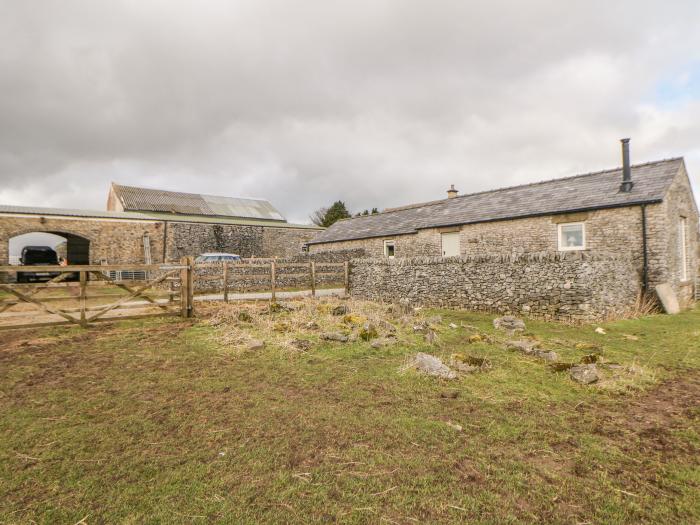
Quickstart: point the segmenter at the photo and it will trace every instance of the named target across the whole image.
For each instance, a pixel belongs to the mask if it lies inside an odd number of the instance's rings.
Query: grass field
[[[576,361],[596,347],[606,361],[623,364],[624,372],[609,375],[599,385],[581,386],[536,359],[504,349],[505,336],[494,331],[491,315],[458,312],[426,312],[423,317],[441,314],[443,320],[434,322],[439,338],[433,346],[400,322],[397,343],[377,349],[360,340],[347,343],[320,341],[319,331],[329,327],[350,332],[352,327],[328,314],[330,304],[304,301],[303,312],[263,313],[260,306],[202,306],[200,320],[157,319],[106,324],[86,330],[67,328],[2,333],[0,347],[0,523],[211,523],[699,523],[700,515],[700,311],[604,324],[606,335],[594,333],[595,326],[576,327],[528,320],[527,333],[560,354],[562,361]],[[446,358],[456,352],[489,359],[492,368],[448,382],[402,370],[409,357],[421,350]],[[268,343],[264,350],[246,351],[247,340],[260,337]],[[304,327],[304,315],[322,319],[320,330]],[[311,349],[300,352],[290,343],[297,337],[310,341]],[[251,309],[252,323],[236,322],[241,307]],[[467,343],[477,333],[487,341]],[[375,308],[367,316],[384,315]]]

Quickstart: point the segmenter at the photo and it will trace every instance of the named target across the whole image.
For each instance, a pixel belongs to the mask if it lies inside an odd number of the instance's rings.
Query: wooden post
[[[171,279],[169,282],[169,290],[168,303],[172,303],[174,300],[174,283]]]
[[[188,307],[188,317],[194,317],[194,276],[195,270],[194,261],[194,257],[187,257],[188,269],[188,301],[187,299]]]
[[[270,264],[271,264],[271,298],[272,302],[276,302],[276,267],[274,259]]]
[[[80,326],[86,329],[88,325],[86,319],[86,303],[87,281],[87,273],[84,271],[80,271],[79,275],[80,283]]]
[[[180,270],[180,288],[181,310],[181,317],[186,318],[191,317],[193,313],[193,276],[192,257],[181,257],[180,264],[187,267]]]
[[[228,262],[224,262],[223,265],[223,297],[224,301],[228,303],[229,299],[228,298]]]
[[[345,261],[344,266],[344,277],[345,295],[349,295],[350,290],[349,275],[349,261]]]
[[[311,290],[311,296],[314,297],[316,296],[316,292],[315,273],[315,262],[311,260],[310,264],[310,268]]]

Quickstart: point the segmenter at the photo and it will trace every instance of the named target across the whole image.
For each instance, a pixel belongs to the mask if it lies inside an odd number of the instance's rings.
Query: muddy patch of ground
[[[680,443],[673,434],[677,430],[688,427],[688,421],[696,422],[700,413],[700,371],[694,370],[664,382],[639,396],[630,396],[624,404],[617,403],[612,406],[593,406],[579,407],[581,411],[590,412],[594,415],[593,431],[597,434],[615,440],[623,450],[641,450],[666,456],[691,455],[700,455],[700,451],[689,442]]]

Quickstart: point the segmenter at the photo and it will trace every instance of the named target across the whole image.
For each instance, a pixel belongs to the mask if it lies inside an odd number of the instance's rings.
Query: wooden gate
[[[0,329],[21,328],[66,324],[75,324],[86,328],[92,322],[112,320],[129,319],[162,315],[178,315],[190,318],[193,314],[193,260],[186,257],[179,264],[133,265],[20,266],[0,266]],[[49,275],[48,283],[24,284],[6,282],[18,273],[33,276],[39,272]],[[125,273],[132,275],[145,275],[144,281],[120,280],[119,276]]]

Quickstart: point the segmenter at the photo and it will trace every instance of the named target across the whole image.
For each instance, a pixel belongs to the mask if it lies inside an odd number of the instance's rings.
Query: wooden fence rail
[[[266,281],[266,287],[270,292],[271,300],[275,301],[277,293],[280,287],[280,280],[293,279],[310,287],[312,297],[315,297],[319,283],[319,278],[327,277],[331,278],[336,277],[338,282],[342,282],[346,292],[349,293],[349,263],[317,263],[313,261],[306,263],[278,263],[274,260],[252,259],[246,259],[239,262],[205,263],[196,264],[194,280],[198,282],[219,283],[217,287],[209,288],[209,292],[217,292],[223,295],[224,301],[228,302],[236,281]],[[196,269],[205,270],[221,270],[214,273],[197,275]],[[325,269],[338,269],[335,271],[317,272],[317,265]],[[299,270],[292,273],[286,270]]]
[[[75,324],[85,328],[92,322],[119,319],[138,318],[156,315],[179,315],[190,318],[193,314],[193,259],[187,256],[177,264],[143,265],[86,265],[64,266],[0,266],[0,277],[19,273],[57,273],[45,283],[28,284],[0,282],[0,290],[11,297],[0,299],[0,329],[20,328],[61,324]],[[110,276],[108,272],[119,272],[123,271],[140,272],[147,277],[142,281],[123,281]],[[166,282],[170,283],[171,289],[166,291],[153,289]],[[178,299],[172,288],[173,281],[179,282],[180,287]],[[25,305],[33,308],[17,311],[18,305]],[[135,315],[118,315],[123,310],[128,310]],[[78,275],[78,282],[65,282]],[[88,304],[105,300],[110,302],[95,304]],[[92,288],[99,293],[89,293]],[[116,293],[106,293],[109,289]],[[167,297],[165,301],[158,298]]]

